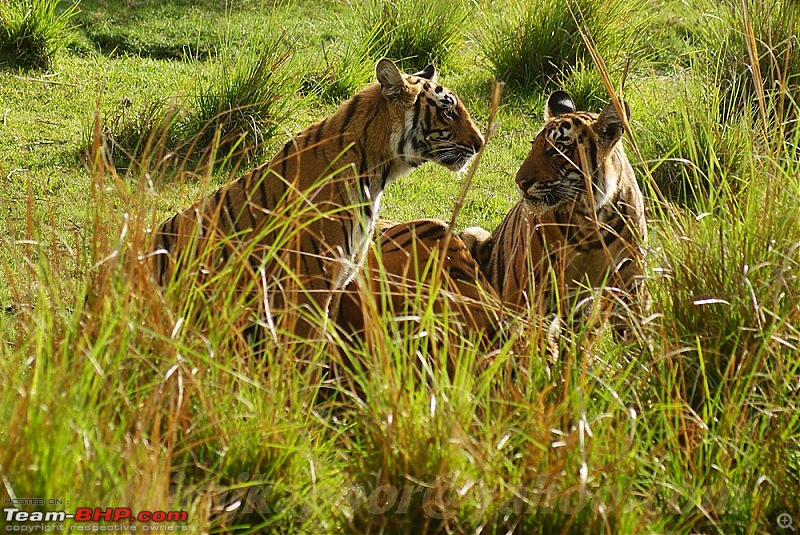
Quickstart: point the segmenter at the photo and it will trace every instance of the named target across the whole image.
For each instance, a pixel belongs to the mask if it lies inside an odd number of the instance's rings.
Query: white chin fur
[[[602,189],[598,188],[594,188],[594,195],[595,207],[598,209],[608,203],[613,195],[617,188],[617,183],[616,178],[608,179],[610,178],[605,177]]]

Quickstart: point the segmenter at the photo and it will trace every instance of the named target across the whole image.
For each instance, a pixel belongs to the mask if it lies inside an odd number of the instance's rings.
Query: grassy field
[[[84,0],[80,1],[0,0],[0,459],[0,496],[5,506],[32,512],[117,507],[140,511],[187,511],[186,522],[161,524],[195,533],[787,533],[800,524],[800,184],[798,4],[792,0],[673,0],[345,1]],[[331,335],[303,343],[303,363],[292,346],[255,355],[241,338],[241,300],[231,291],[215,294],[213,312],[194,324],[201,296],[154,290],[137,262],[154,224],[272,153],[298,130],[332,112],[338,103],[372,80],[376,60],[385,54],[410,71],[434,61],[442,82],[461,97],[483,130],[487,126],[493,80],[505,82],[498,119],[456,225],[494,227],[516,200],[513,178],[540,124],[546,95],[564,87],[582,108],[598,110],[610,100],[600,72],[633,109],[632,134],[625,145],[648,201],[648,283],[653,296],[652,316],[640,320],[638,343],[564,333],[553,352],[537,322],[523,323],[503,347],[486,354],[423,304],[414,332],[387,318],[354,347]],[[382,216],[393,219],[450,218],[464,179],[430,163],[389,188]],[[320,383],[320,369],[347,363],[352,369],[338,382]],[[603,63],[600,69],[586,48],[587,39]],[[0,526],[13,527],[4,511]]]

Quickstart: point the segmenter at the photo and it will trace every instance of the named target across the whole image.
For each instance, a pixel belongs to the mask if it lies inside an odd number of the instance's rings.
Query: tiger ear
[[[396,100],[402,97],[406,91],[406,83],[402,73],[396,65],[390,60],[386,58],[382,58],[376,65],[376,77],[381,86],[383,95],[390,101]]]
[[[435,82],[437,74],[436,70],[433,64],[429,64],[421,71],[415,73],[415,76],[426,79],[432,82]]]
[[[610,146],[617,142],[622,136],[624,132],[624,125],[613,102],[605,107],[598,117],[594,127],[595,132],[597,133],[601,143],[605,146]],[[630,119],[631,113],[630,108],[626,102],[620,102],[625,112],[626,119]]]
[[[569,94],[563,91],[556,91],[550,95],[550,96],[545,107],[544,116],[545,121],[563,114],[575,112],[576,110],[576,106]]]

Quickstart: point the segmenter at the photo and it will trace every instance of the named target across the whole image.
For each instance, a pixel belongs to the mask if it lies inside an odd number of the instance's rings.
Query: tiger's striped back
[[[381,196],[389,183],[429,160],[459,171],[483,145],[482,137],[458,97],[435,81],[435,69],[431,66],[414,75],[403,74],[390,60],[382,59],[376,66],[377,81],[344,103],[330,116],[300,132],[269,162],[238,178],[160,224],[153,241],[156,251],[151,260],[157,283],[164,285],[173,277],[176,266],[188,266],[208,248],[214,248],[214,254],[206,255],[197,270],[214,272],[232,259],[245,260],[243,270],[255,278],[264,273],[273,310],[295,305],[327,313],[334,306],[333,295],[350,280],[364,259],[378,213]],[[308,332],[308,324],[296,332]]]
[[[435,219],[423,219],[402,223],[380,220],[377,241],[370,250],[363,275],[350,283],[344,292],[337,320],[343,331],[350,333],[362,331],[375,311],[378,319],[386,306],[397,317],[413,317],[429,305],[429,300],[433,297],[433,308],[439,314],[450,312],[455,313],[448,323],[450,330],[483,331],[490,340],[499,328],[501,312],[496,294],[481,273],[479,265],[471,255],[468,246],[448,228],[447,222]]]

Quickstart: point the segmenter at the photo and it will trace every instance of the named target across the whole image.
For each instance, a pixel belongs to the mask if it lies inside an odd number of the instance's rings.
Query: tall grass
[[[751,109],[726,117],[722,111],[729,94],[724,88],[726,77],[707,63],[693,61],[694,69],[677,77],[669,91],[664,91],[661,81],[645,82],[635,85],[640,106],[634,115],[638,143],[644,157],[651,162],[650,173],[663,194],[669,199],[684,205],[697,206],[698,199],[718,199],[726,193],[731,194],[742,190],[752,175],[750,154],[764,150],[763,139],[753,136],[755,110]]]
[[[796,379],[800,364],[799,311],[791,296],[799,294],[795,275],[800,228],[796,163],[784,156],[795,152],[797,135],[779,119],[797,113],[789,87],[760,78],[757,67],[750,70],[749,79],[730,76],[727,60],[733,51],[719,48],[716,60],[693,62],[687,90],[673,115],[649,120],[642,145],[646,149],[648,135],[673,146],[682,166],[682,200],[691,200],[687,209],[655,204],[655,247],[652,259],[656,275],[654,309],[664,315],[652,325],[662,358],[651,361],[654,373],[650,392],[659,410],[653,413],[657,441],[663,441],[665,451],[658,466],[665,472],[664,487],[691,489],[683,463],[668,460],[682,454],[694,475],[705,473],[724,500],[724,514],[713,510],[696,528],[723,532],[772,531],[780,513],[796,513],[794,506],[800,482],[794,474],[798,458],[791,445],[800,438],[797,419],[783,410],[796,406]],[[746,25],[725,27],[726,34],[764,46],[756,27]],[[683,511],[664,527],[667,531],[682,529],[690,519]],[[790,80],[796,71],[785,62],[782,69],[772,72],[773,80]],[[740,22],[745,20],[747,4],[726,7]],[[731,108],[731,96],[751,95],[748,104]],[[692,499],[701,505],[704,498],[696,493]],[[734,49],[746,54],[747,46]]]
[[[362,340],[347,339],[330,325],[324,338],[252,349],[245,334],[255,303],[230,283],[242,275],[231,265],[207,280],[209,293],[190,291],[191,281],[177,277],[164,292],[153,287],[144,265],[154,219],[150,182],[165,176],[158,157],[137,159],[126,181],[104,160],[98,122],[94,132],[86,197],[92,215],[77,227],[75,245],[53,236],[44,194],[31,173],[28,192],[2,195],[4,224],[13,231],[0,236],[2,288],[14,305],[0,325],[0,499],[45,496],[89,506],[187,511],[192,532],[513,533],[776,533],[782,512],[800,519],[800,413],[797,378],[800,374],[800,316],[798,278],[800,171],[795,157],[798,135],[790,122],[797,112],[790,89],[758,97],[746,113],[724,114],[724,62],[689,61],[690,72],[628,82],[624,98],[633,104],[633,131],[647,161],[636,166],[649,199],[652,316],[641,324],[647,343],[623,346],[608,337],[589,343],[578,334],[551,342],[537,318],[521,318],[502,344],[488,351],[477,346],[420,291],[406,317],[374,316]],[[684,205],[660,203],[647,171],[669,154],[683,159],[675,177],[693,201]],[[523,157],[509,138],[529,139],[534,124],[521,131],[499,131],[486,149]],[[176,167],[210,180],[208,169],[178,158]],[[584,64],[574,81],[579,87],[595,87]],[[505,130],[516,118],[500,109]],[[513,168],[500,176],[513,181]]]
[[[719,151],[722,140],[688,136],[685,142],[691,152],[700,156],[699,165],[693,164],[693,169],[705,169],[708,175],[691,172],[689,182],[698,185],[694,199],[696,212],[679,213],[679,227],[686,235],[663,242],[664,252],[673,259],[672,272],[663,287],[671,311],[670,316],[686,336],[702,341],[691,345],[705,346],[706,357],[722,358],[724,370],[726,360],[744,352],[763,351],[785,344],[796,347],[795,309],[784,297],[796,293],[795,277],[788,275],[797,262],[794,252],[800,239],[800,222],[796,208],[798,192],[796,182],[790,178],[795,172],[795,165],[780,158],[759,154],[758,135],[752,117],[750,126],[740,123],[744,135],[751,138],[738,155],[742,160],[736,171],[716,167],[718,160],[703,161],[703,151]],[[783,133],[775,131],[777,144],[786,144],[793,150],[795,139],[781,139]],[[715,124],[707,119],[701,127]]]
[[[578,0],[567,2],[553,0],[519,1],[515,0],[488,18],[487,26],[479,40],[481,52],[494,76],[516,90],[529,91],[558,84],[580,64],[591,60],[579,28],[593,39],[598,52],[610,65],[619,66],[618,62],[629,50],[636,26],[638,4],[620,0],[601,3],[588,0]]]
[[[0,2],[0,59],[0,64],[28,69],[48,69],[52,66],[57,54],[72,42],[72,20],[78,12],[78,2],[61,2],[57,0],[15,0],[8,2]]]
[[[706,24],[701,25],[696,37],[708,55],[703,59],[721,66],[724,76],[722,88],[727,92],[723,110],[724,114],[733,114],[758,102],[761,94],[771,99],[784,95],[794,98],[797,75],[800,71],[800,51],[797,40],[796,30],[800,17],[800,5],[789,0],[781,0],[767,4],[748,0],[744,2],[729,1],[699,4],[711,9],[705,11]]]
[[[376,26],[370,29],[363,29],[362,34],[354,40],[347,41],[339,47],[334,48],[322,47],[321,58],[310,68],[303,85],[307,91],[318,94],[325,102],[338,103],[349,97],[373,80],[375,58],[382,56],[376,45],[379,35],[384,32],[380,26]]]
[[[301,78],[296,75],[297,65],[292,66],[285,34],[278,34],[266,39],[252,39],[246,48],[229,57],[221,58],[208,78],[198,82],[188,97],[150,101],[142,111],[130,110],[127,103],[107,118],[105,135],[108,140],[108,157],[118,167],[125,169],[133,162],[156,162],[158,166],[177,168],[185,167],[187,162],[194,164],[209,163],[212,152],[219,155],[221,161],[234,165],[245,164],[258,154],[263,145],[276,133],[298,104],[295,96],[299,89]]]
[[[362,27],[363,40],[369,39],[374,50],[389,57],[394,58],[409,71],[420,70],[430,63],[434,63],[439,66],[447,65],[463,45],[465,37],[465,23],[476,7],[470,0],[457,0],[448,2],[441,0],[393,0],[389,1],[369,0],[363,4]]]
[[[575,65],[568,67],[566,72],[558,76],[561,81],[561,87],[572,97],[578,110],[601,110],[608,102],[608,96],[601,77],[593,64],[580,61]]]

